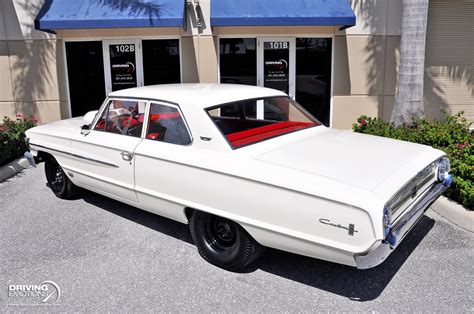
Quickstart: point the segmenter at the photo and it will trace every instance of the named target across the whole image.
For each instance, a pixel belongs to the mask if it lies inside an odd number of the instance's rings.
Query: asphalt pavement
[[[88,192],[76,200],[68,201],[56,198],[46,185],[43,165],[23,171],[0,185],[0,310],[4,311],[182,311],[186,312],[205,311],[246,312],[323,311],[438,312],[474,312],[474,234],[454,225],[430,210],[389,258],[381,266],[368,270],[361,270],[279,251],[268,249],[253,267],[241,273],[226,272],[205,262],[199,255],[190,237],[187,226],[120,203],[102,196]],[[55,293],[51,299],[42,303],[40,295],[24,290],[41,289],[43,281],[53,281],[60,289],[60,299],[50,284],[47,292]]]

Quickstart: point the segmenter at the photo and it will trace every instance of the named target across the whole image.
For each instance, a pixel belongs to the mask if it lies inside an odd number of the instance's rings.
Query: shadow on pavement
[[[416,226],[410,232],[400,245],[388,258],[385,262],[374,268],[366,270],[361,270],[351,267],[328,262],[268,248],[261,257],[250,267],[242,272],[250,273],[259,269],[272,274],[319,289],[327,291],[357,301],[368,301],[376,299],[383,291],[410,255],[433,227],[435,223],[433,219],[423,216]],[[150,213],[91,192],[83,192],[84,201],[101,208],[109,212],[159,232],[191,244],[193,243],[187,226],[169,219]]]
[[[355,268],[297,255],[271,249],[267,249],[258,261],[254,267],[266,272],[282,277],[316,288],[340,295],[356,301],[368,301],[376,299],[383,291],[397,272],[423,239],[433,227],[436,221],[425,216],[424,215],[415,227],[411,231],[396,250],[380,265],[374,268],[365,270],[359,270]]]
[[[85,202],[101,208],[116,215],[167,235],[191,244],[194,244],[190,235],[189,230],[187,225],[154,214],[137,208],[89,191],[83,191],[81,196]]]

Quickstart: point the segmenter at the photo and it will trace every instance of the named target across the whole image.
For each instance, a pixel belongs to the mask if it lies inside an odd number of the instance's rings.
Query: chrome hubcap
[[[218,238],[223,241],[228,242],[232,241],[235,235],[233,230],[231,226],[227,220],[223,219],[216,219],[215,226],[215,231]]]
[[[56,191],[60,190],[62,188],[64,180],[63,173],[61,167],[58,165],[57,165],[53,168],[51,176],[51,187]]]

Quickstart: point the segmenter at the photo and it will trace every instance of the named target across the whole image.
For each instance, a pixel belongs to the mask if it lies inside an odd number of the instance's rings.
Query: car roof
[[[168,84],[139,87],[121,90],[109,93],[109,97],[126,97],[135,98],[156,99],[176,103],[180,105],[188,105],[199,106],[203,108],[210,107],[220,104],[227,103],[244,99],[259,98],[275,96],[288,96],[280,91],[268,88],[254,86],[233,84],[215,84],[193,83],[184,83],[182,84]]]

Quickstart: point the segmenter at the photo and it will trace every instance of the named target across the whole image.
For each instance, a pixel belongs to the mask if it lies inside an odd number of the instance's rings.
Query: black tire
[[[213,215],[198,211],[194,211],[189,222],[191,235],[200,255],[208,262],[221,268],[231,271],[238,271],[246,267],[258,258],[262,253],[264,248],[249,235],[239,224],[227,219]]]
[[[74,198],[77,194],[79,189],[71,182],[55,159],[50,158],[45,161],[45,173],[48,185],[53,192],[56,196],[62,199],[70,199]]]

